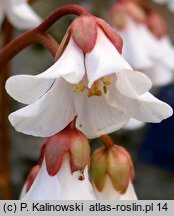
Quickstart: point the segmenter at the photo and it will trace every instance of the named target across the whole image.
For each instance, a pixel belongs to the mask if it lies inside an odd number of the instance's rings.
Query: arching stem
[[[3,194],[3,199],[11,199],[12,197],[11,183],[10,176],[10,165],[9,156],[10,142],[9,137],[8,116],[8,98],[7,94],[5,90],[5,82],[9,75],[10,66],[6,65],[3,70],[3,74],[0,78],[0,84],[1,88],[0,93],[0,171],[2,182],[0,186],[2,188]],[[10,23],[6,20],[5,21],[3,31],[3,46],[4,46],[9,43],[10,40],[12,39],[14,30]]]
[[[51,54],[55,57],[56,51],[57,53],[58,46],[55,40],[49,35],[46,32],[57,20],[63,16],[70,14],[78,15],[87,14],[87,10],[79,6],[75,5],[69,5],[61,7],[52,13],[44,22],[34,29],[23,34],[14,40],[12,41],[0,51],[0,70],[17,54],[25,48],[35,43],[40,43],[49,50]]]
[[[110,136],[108,135],[102,135],[100,138],[101,141],[105,144],[106,148],[111,148],[115,145],[112,140]]]

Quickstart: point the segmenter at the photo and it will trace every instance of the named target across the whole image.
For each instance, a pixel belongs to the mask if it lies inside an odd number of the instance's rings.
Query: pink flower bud
[[[70,123],[65,129],[58,133],[53,136],[49,137],[44,144],[42,149],[41,152],[40,160],[42,163],[43,159],[41,159],[45,156],[46,165],[47,169],[49,175],[52,176],[56,175],[60,168],[62,164],[64,157],[64,155],[68,153],[69,154],[71,171],[72,173],[79,170],[83,171],[88,164],[89,166],[90,156],[90,149],[88,141],[85,135],[77,129],[73,127],[72,128]]]
[[[75,42],[79,47],[79,48],[83,50],[84,54],[85,53],[91,52],[95,45],[97,38],[97,26],[96,21],[94,17],[90,15],[82,15],[74,20],[71,26],[71,33],[73,38]]]

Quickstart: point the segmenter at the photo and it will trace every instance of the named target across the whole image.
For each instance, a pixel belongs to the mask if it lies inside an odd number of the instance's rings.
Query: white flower
[[[107,176],[105,181],[105,185],[103,190],[100,193],[97,189],[93,183],[94,192],[96,197],[96,199],[101,200],[137,200],[137,198],[132,182],[130,181],[127,189],[125,194],[123,194],[123,195],[119,193],[119,192],[115,190],[109,177]]]
[[[41,20],[37,14],[35,13],[34,12],[29,5],[28,6],[27,0],[0,0],[0,26],[2,23],[5,15],[13,26],[19,29],[28,29],[33,28],[38,25],[40,24]]]
[[[88,179],[88,170],[87,166],[84,172],[84,180],[79,180],[79,176],[82,174],[78,171],[71,174],[69,162],[68,156],[67,158],[66,155],[60,169],[56,175],[54,176],[49,176],[46,167],[45,159],[43,162],[39,172],[34,182],[27,193],[25,194],[24,189],[25,191],[25,184],[24,187],[21,197],[22,200],[95,200],[95,197],[91,184]]]
[[[133,68],[140,70],[146,74],[151,80],[154,85],[158,86],[165,85],[173,81],[174,65],[174,49],[170,40],[168,36],[164,36],[160,39],[155,37],[145,25],[137,22],[130,18],[127,18],[127,22],[125,28],[120,33],[123,38],[124,42],[123,53],[126,60],[130,63]]]
[[[28,75],[19,75],[9,78],[6,84],[7,91],[13,98],[22,103],[29,105],[15,112],[10,114],[9,119],[11,123],[17,131],[36,136],[47,137],[52,135],[62,130],[66,126],[77,116],[76,123],[76,127],[84,133],[89,138],[95,137],[112,132],[124,126],[128,121],[130,117],[145,122],[158,122],[172,115],[172,111],[171,107],[152,96],[148,91],[151,86],[151,81],[142,73],[133,71],[129,65],[119,53],[110,40],[106,36],[102,30],[98,28],[97,42],[91,52],[84,54],[80,48],[79,48],[71,37],[65,50],[56,63],[44,72],[36,76]],[[93,96],[88,98],[92,91]]]

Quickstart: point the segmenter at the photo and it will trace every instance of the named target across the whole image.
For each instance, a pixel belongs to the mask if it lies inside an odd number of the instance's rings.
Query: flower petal
[[[131,99],[124,97],[118,93],[117,94],[115,98],[116,102],[121,105],[127,114],[132,118],[134,118],[140,121],[147,122],[153,122],[155,123],[160,122],[164,119],[168,118],[169,117],[173,114],[173,111],[171,107],[167,104],[161,101],[156,98],[151,94],[148,92],[140,96],[136,99]]]
[[[10,3],[6,5],[5,9],[8,17],[10,21],[16,28],[21,29],[30,29],[35,27],[41,23],[41,18],[33,11],[29,5],[28,5],[26,0],[18,1],[11,0],[8,2]]]
[[[123,195],[121,195],[120,200],[138,200],[137,196],[134,189],[133,184],[131,182],[130,180],[130,182],[127,189],[126,193]]]
[[[111,42],[100,28],[98,28],[98,34],[96,44],[93,50],[85,55],[85,62],[87,71],[87,75],[89,82],[88,86],[89,88],[92,86],[93,82],[100,78],[110,74],[118,72],[124,70],[131,70],[130,66],[120,54]]]
[[[72,86],[67,84],[64,80],[61,79],[56,81],[50,90],[42,97],[33,104],[27,106],[15,112],[10,114],[9,119],[11,123],[17,131],[27,134],[35,136],[47,137],[52,135],[60,131],[70,123],[76,115],[74,109],[73,97],[71,93],[72,91]]]
[[[68,158],[67,155],[66,155],[59,171],[55,176],[49,176],[46,169],[46,165],[45,160],[43,162],[40,171],[29,191],[23,198],[25,200],[95,200],[95,195],[94,195],[92,187],[88,179],[88,169],[87,167],[84,171],[84,177],[86,177],[82,181],[78,179],[79,175],[77,172],[72,175],[70,169],[70,163]]]
[[[86,167],[84,171],[84,180],[79,180],[81,173],[78,171],[71,174],[70,167],[70,163],[66,156],[64,156],[64,160],[62,164],[61,168],[57,174],[57,178],[60,183],[61,187],[62,195],[62,199],[65,200],[95,200],[95,196],[90,182],[88,178],[88,168]]]
[[[62,198],[61,190],[61,186],[56,176],[51,177],[51,176],[48,175],[46,168],[45,160],[44,160],[40,170],[33,184],[28,192],[22,198],[22,200],[61,200]]]
[[[121,195],[120,193],[115,190],[110,179],[110,177],[106,176],[105,184],[104,188],[101,192],[97,190],[97,187],[96,189],[94,182],[93,184],[94,192],[96,196],[97,200],[119,200]]]
[[[16,100],[20,102],[25,104],[29,104],[33,103],[48,91],[53,84],[55,80],[56,79],[38,79],[37,76],[27,75],[17,75],[9,78],[6,83],[6,90],[8,94]]]
[[[140,72],[128,70],[126,71],[119,72],[115,75],[117,76],[116,83],[116,88],[118,89],[119,93],[129,98],[137,98],[137,96],[142,94],[146,92],[150,89],[152,84],[150,80],[147,76]]]
[[[85,73],[84,58],[83,52],[78,47],[75,43],[71,37],[70,40],[65,50],[60,58],[55,63],[55,64],[43,73],[40,74],[36,77],[48,79],[54,78],[58,78],[61,76],[68,82],[75,84],[76,84],[80,81],[81,81]]]
[[[82,52],[73,41],[74,40],[70,39],[69,43],[61,57],[48,69],[44,72],[40,74],[35,76],[29,75],[17,75],[12,77],[7,80],[6,85],[6,89],[9,94],[16,100],[22,103],[26,104],[30,104],[34,102],[38,99],[45,93],[47,92],[52,85],[55,80],[56,79],[62,77],[67,81],[71,83],[78,83],[83,77],[85,73],[84,62],[84,57]]]
[[[136,120],[137,119],[130,119],[128,123],[125,125],[123,129],[128,130],[136,130],[141,128],[146,124],[144,122]]]
[[[166,36],[162,37],[159,41],[159,45],[162,51],[162,53],[161,51],[162,55],[159,61],[162,63],[168,68],[172,70],[174,70],[174,60],[173,62],[174,56],[174,48],[168,36]]]
[[[89,138],[94,138],[104,134],[110,133],[120,128],[127,123],[128,119],[128,118],[122,109],[117,109],[112,107],[108,105],[106,100],[103,96],[97,97],[99,96],[88,97],[86,92],[82,93],[76,93],[74,94],[75,102],[77,117],[76,123],[76,127],[80,130]]]
[[[120,31],[120,33],[123,38],[124,43],[123,50],[123,54],[126,60],[130,63],[132,67],[140,70],[142,69],[151,67],[153,65],[153,61],[151,59],[149,55],[149,48],[145,42],[140,30],[140,24],[139,24],[131,19],[130,18],[126,20],[128,21],[124,30]]]

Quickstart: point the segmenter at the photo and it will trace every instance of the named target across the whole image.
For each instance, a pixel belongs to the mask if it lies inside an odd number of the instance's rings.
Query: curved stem
[[[88,13],[88,11],[84,8],[80,6],[76,5],[65,5],[67,6],[63,6],[54,11],[51,15],[49,15],[47,19],[37,27],[35,29],[36,31],[43,32],[48,30],[57,20],[66,15],[73,14],[78,16],[83,15]]]
[[[10,146],[9,133],[8,120],[7,122],[8,116],[8,106],[9,108],[8,98],[7,94],[5,90],[5,84],[7,77],[8,79],[10,69],[9,65],[6,65],[6,67],[4,67],[2,76],[0,78],[0,84],[1,88],[0,95],[0,173],[2,176],[2,180],[3,180],[1,185],[3,193],[3,199],[11,199],[12,197],[12,193],[10,175],[10,167],[9,154]],[[4,46],[9,43],[9,42],[12,38],[14,30],[11,24],[10,24],[6,19],[4,23],[3,34],[3,46]]]
[[[58,49],[58,45],[56,41],[47,33],[36,33],[32,31],[28,31],[30,32],[25,33],[9,43],[8,45],[1,49],[0,54],[0,72],[7,63],[18,53],[25,48],[33,44],[38,43],[42,44],[42,45],[48,49],[53,56],[54,58]]]
[[[22,50],[27,47],[35,43],[40,43],[49,50],[51,54],[55,57],[56,51],[57,53],[58,46],[56,42],[51,36],[46,33],[45,33],[57,20],[63,16],[70,14],[78,15],[87,14],[87,10],[79,6],[75,5],[67,5],[59,8],[50,15],[44,22],[34,29],[25,33],[14,40],[12,41],[0,51],[0,70],[17,54]]]
[[[110,136],[108,135],[102,135],[100,138],[101,141],[104,142],[104,143],[106,147],[107,148],[111,148],[115,145],[112,140]]]

